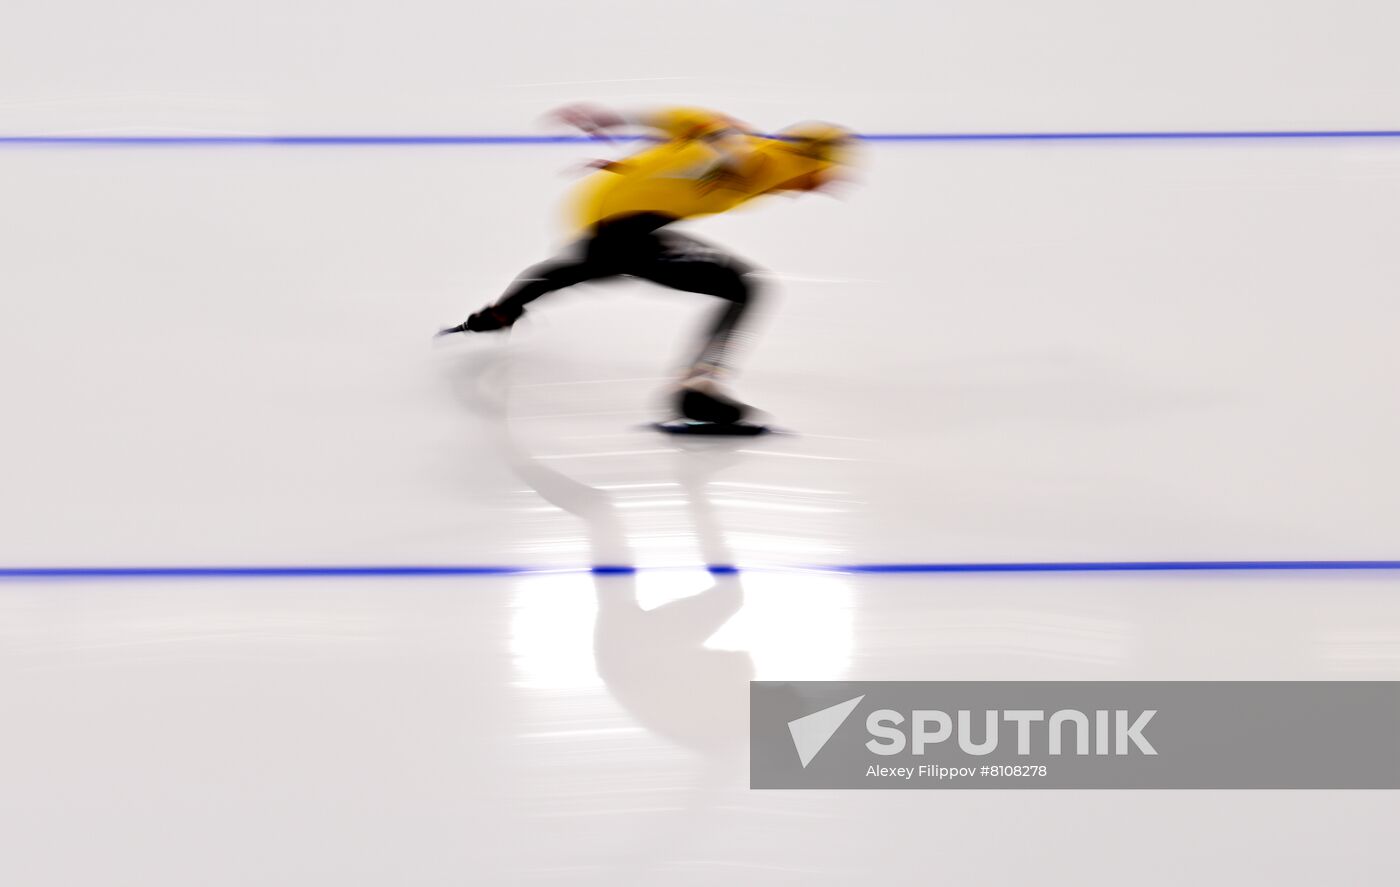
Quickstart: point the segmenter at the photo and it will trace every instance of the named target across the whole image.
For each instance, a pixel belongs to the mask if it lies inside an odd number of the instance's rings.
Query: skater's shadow
[[[748,708],[747,682],[753,677],[753,661],[747,652],[707,648],[706,642],[743,607],[744,589],[710,499],[708,484],[716,474],[740,459],[734,442],[706,441],[673,450],[666,480],[677,485],[684,499],[688,522],[705,564],[710,565],[708,588],[647,609],[639,602],[639,575],[630,568],[635,562],[631,541],[615,494],[572,478],[536,456],[523,442],[510,421],[508,403],[509,381],[502,352],[471,354],[470,363],[459,376],[466,384],[456,389],[466,405],[483,420],[497,451],[513,472],[547,502],[580,519],[594,571],[591,578],[598,608],[593,633],[596,670],[615,700],[644,728],[682,747],[698,752],[721,771],[746,747]],[[647,576],[664,582],[665,570]]]
[[[742,608],[745,599],[741,576],[727,567],[731,560],[706,495],[705,481],[721,464],[703,452],[677,452],[674,476],[681,485],[705,562],[711,564],[709,588],[645,610],[638,599],[638,575],[616,565],[632,565],[631,546],[612,495],[568,477],[517,448],[510,455],[512,469],[548,502],[576,516],[585,524],[594,563],[607,566],[592,576],[598,606],[593,642],[597,672],[617,702],[647,730],[708,757],[726,756],[744,746],[747,711],[747,683],[753,676],[752,658],[746,652],[710,649],[704,644]]]

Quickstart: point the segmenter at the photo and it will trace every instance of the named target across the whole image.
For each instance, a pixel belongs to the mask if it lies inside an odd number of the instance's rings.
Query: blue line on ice
[[[570,144],[594,141],[585,135],[383,134],[311,134],[293,135],[251,134],[223,135],[99,135],[28,134],[0,135],[0,146],[83,146],[102,147],[251,146],[296,147],[341,146],[448,146]],[[1376,129],[1372,130],[1282,130],[1047,132],[900,133],[868,133],[858,137],[869,142],[1017,142],[1115,141],[1317,140],[1322,139],[1400,139],[1400,129]]]
[[[811,572],[865,574],[906,574],[1160,572],[1251,572],[1400,571],[1400,560],[1240,560],[1231,561],[1109,561],[942,563],[882,563],[744,567],[732,565],[638,567],[627,565],[600,565],[585,567],[510,566],[506,565],[316,565],[0,567],[0,580],[47,579],[97,580],[153,578],[212,578],[235,579],[288,578],[460,577],[565,574],[623,575],[684,569],[706,569],[719,575],[746,572]]]

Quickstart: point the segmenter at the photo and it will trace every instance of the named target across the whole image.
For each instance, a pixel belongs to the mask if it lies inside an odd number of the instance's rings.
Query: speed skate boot
[[[682,416],[693,422],[711,423],[722,426],[739,424],[752,410],[749,406],[727,395],[713,378],[707,375],[698,375],[683,381],[677,394],[677,405]]]
[[[524,308],[507,304],[501,305],[490,305],[471,315],[462,323],[439,331],[439,336],[462,332],[484,332],[506,330],[512,327],[524,313]]]
[[[725,393],[717,380],[718,371],[694,371],[681,382],[674,393],[674,405],[682,417],[669,421],[657,423],[652,427],[669,434],[729,437],[746,437],[766,434],[771,430],[768,426],[748,421],[747,417],[755,410]]]

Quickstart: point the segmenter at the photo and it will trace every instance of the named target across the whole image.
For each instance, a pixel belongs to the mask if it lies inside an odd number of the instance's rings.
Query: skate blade
[[[743,421],[728,423],[701,422],[687,419],[678,419],[670,421],[654,423],[652,427],[665,433],[677,435],[706,436],[749,437],[770,433],[772,429],[765,425]]]

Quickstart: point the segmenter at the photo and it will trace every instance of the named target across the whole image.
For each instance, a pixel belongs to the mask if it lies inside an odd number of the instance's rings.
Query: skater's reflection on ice
[[[522,682],[544,688],[584,688],[599,680],[639,726],[675,744],[711,757],[739,754],[746,744],[748,680],[800,674],[810,679],[840,678],[850,658],[850,595],[843,576],[735,570],[734,537],[774,558],[811,557],[830,521],[848,511],[824,489],[747,483],[739,473],[756,455],[743,440],[648,438],[644,456],[608,455],[625,451],[606,436],[577,456],[604,456],[624,469],[602,481],[581,481],[600,459],[561,458],[559,452],[535,453],[526,443],[529,418],[513,418],[506,402],[516,390],[516,412],[550,399],[553,387],[535,385],[515,390],[508,376],[508,353],[504,349],[467,354],[454,389],[479,418],[507,467],[545,502],[547,530],[537,523],[525,533],[525,545],[549,548],[547,563],[558,566],[593,565],[604,568],[589,574],[547,574],[524,579],[513,642]],[[793,632],[794,606],[800,606],[803,631]],[[637,571],[630,568],[639,563],[670,565]],[[591,650],[580,647],[592,622]],[[539,501],[523,509],[541,519]],[[558,451],[558,438],[551,435],[548,450]]]
[[[522,576],[516,588],[510,638],[516,685],[532,702],[522,713],[523,741],[547,743],[540,770],[557,802],[560,790],[553,774],[571,773],[577,815],[591,819],[618,806],[649,811],[615,849],[604,839],[594,863],[620,883],[649,883],[677,858],[723,863],[713,856],[712,819],[747,794],[748,681],[755,678],[842,679],[850,666],[853,602],[843,576],[735,570],[734,539],[771,558],[811,558],[832,518],[847,512],[831,491],[799,484],[750,483],[744,473],[765,456],[743,440],[679,439],[642,430],[599,434],[587,417],[597,415],[619,424],[615,386],[580,382],[511,384],[509,348],[460,354],[453,386],[504,463],[530,490],[529,503],[508,512],[516,522],[518,548],[558,567],[596,566],[602,569]],[[546,442],[538,453],[527,443],[534,437]]]
[[[712,648],[705,645],[744,605],[744,579],[728,566],[732,561],[705,487],[711,475],[740,458],[731,444],[696,452],[677,450],[674,476],[678,494],[685,498],[703,560],[710,566],[704,588],[647,609],[639,599],[643,576],[628,568],[635,562],[613,492],[579,482],[516,446],[506,430],[510,467],[546,501],[581,520],[594,564],[604,568],[590,576],[597,608],[593,631],[593,649],[597,673],[616,701],[642,726],[657,735],[709,757],[729,757],[742,751],[747,737],[747,684],[755,672],[749,652]],[[697,570],[681,570],[677,574],[681,587],[693,586]],[[667,571],[645,576],[645,581],[665,580]]]

